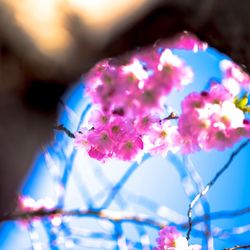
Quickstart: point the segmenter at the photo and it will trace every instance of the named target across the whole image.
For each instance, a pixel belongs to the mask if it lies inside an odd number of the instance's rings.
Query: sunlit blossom
[[[169,226],[167,226],[165,227],[159,231],[159,237],[156,239],[157,245],[158,246],[153,249],[156,250],[200,250],[202,246],[198,245],[189,245],[187,239],[184,237],[182,235],[175,227]]]
[[[222,60],[220,64],[223,75],[221,84],[214,81],[210,83],[210,89],[200,93],[194,92],[185,97],[181,105],[181,112],[177,124],[170,120],[163,122],[159,118],[166,114],[164,107],[164,101],[173,89],[179,89],[191,83],[194,77],[192,69],[178,56],[174,52],[173,48],[197,51],[206,49],[207,45],[199,41],[185,31],[179,38],[165,43],[161,42],[152,48],[143,49],[117,59],[105,59],[100,62],[85,76],[86,90],[93,103],[93,109],[85,126],[75,133],[75,145],[79,148],[85,148],[90,157],[103,161],[112,158],[128,161],[135,160],[138,154],[146,153],[166,155],[169,151],[187,153],[195,152],[201,149],[209,150],[214,148],[221,150],[231,146],[245,136],[249,136],[246,113],[250,111],[246,92],[250,87],[249,77],[239,66],[228,60]]]

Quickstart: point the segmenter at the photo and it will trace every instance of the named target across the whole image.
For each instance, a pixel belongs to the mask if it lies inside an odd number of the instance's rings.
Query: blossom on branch
[[[111,157],[127,161],[134,160],[139,154],[147,151],[153,153],[165,153],[173,147],[173,135],[177,131],[176,126],[172,126],[170,121],[161,120],[160,118],[166,114],[163,105],[166,96],[175,88],[179,89],[192,82],[193,76],[192,69],[166,46],[162,45],[153,49],[146,49],[136,53],[117,62],[111,59],[107,59],[100,62],[94,67],[86,77],[86,84],[87,94],[91,97],[93,105],[93,110],[88,121],[89,126],[89,130],[81,129],[81,133],[75,133],[75,145],[85,147],[90,157],[103,161]],[[186,41],[183,37],[183,43],[192,44],[191,37],[186,36]],[[194,38],[193,43],[197,42]]]
[[[239,66],[228,60],[222,60],[220,64],[223,75],[222,82],[212,82],[209,90],[200,93],[194,92],[185,97],[181,104],[182,112],[178,118],[178,125],[172,123],[176,117],[166,116],[166,111],[164,107],[164,102],[173,89],[179,89],[191,83],[194,76],[191,68],[178,56],[173,53],[173,48],[192,50],[195,52],[206,49],[206,45],[185,32],[177,40],[156,45],[152,48],[146,48],[120,58],[102,60],[85,77],[87,95],[91,97],[93,108],[88,121],[88,128],[84,127],[79,132],[75,133],[75,144],[86,149],[90,157],[103,161],[112,158],[128,161],[134,160],[141,155],[146,153],[166,155],[168,151],[187,153],[193,153],[201,149],[206,150],[216,149],[221,150],[232,146],[244,137],[250,137],[250,126],[246,114],[250,112],[250,107],[248,103],[248,93],[250,89],[250,78]]]
[[[187,153],[194,152],[200,149],[208,150],[213,149],[223,150],[228,147],[230,147],[244,137],[250,137],[250,132],[248,122],[243,111],[235,104],[235,97],[228,91],[224,85],[217,83],[213,83],[211,88],[208,92],[196,93],[192,93],[185,98],[182,103],[182,113],[179,118],[178,125],[179,137],[179,141],[181,145],[182,152]]]
[[[243,88],[248,91],[250,90],[250,78],[248,74],[243,71],[240,67],[231,61],[227,60],[222,60],[220,64],[220,67],[223,72],[224,76],[224,78],[222,82],[223,84],[232,94],[236,96],[237,95],[240,93],[241,88]]]

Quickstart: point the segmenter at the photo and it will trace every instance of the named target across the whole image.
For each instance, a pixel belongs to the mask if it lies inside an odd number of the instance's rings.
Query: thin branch
[[[142,159],[140,163],[136,162],[134,162],[121,178],[113,187],[111,191],[106,199],[103,203],[103,205],[97,210],[102,210],[108,207],[114,199],[114,198],[119,192],[125,184],[129,179],[131,176],[142,163],[150,157],[150,155],[149,154],[145,154]]]
[[[63,124],[58,124],[60,125],[56,125],[55,124],[54,129],[59,131],[63,131],[71,138],[75,138],[75,135],[69,130],[65,127],[64,126]]]
[[[140,215],[122,212],[117,212],[109,210],[97,210],[93,209],[81,210],[75,209],[77,210],[65,210],[56,208],[50,210],[42,209],[31,211],[27,211],[15,212],[3,215],[0,215],[0,223],[8,221],[19,221],[17,220],[26,221],[31,221],[32,219],[53,217],[54,216],[60,216],[65,217],[69,216],[82,217],[94,217],[102,219],[106,219],[112,222],[130,222],[138,224],[143,224],[155,228],[160,229],[164,227],[166,223],[158,221],[144,215]],[[249,207],[238,210],[230,211],[221,211],[215,212],[210,214],[210,218],[205,215],[200,216],[193,219],[193,225],[196,225],[207,220],[213,220],[230,218],[243,215],[249,213],[250,213],[250,207]],[[183,228],[188,228],[188,223],[186,222],[181,224],[175,224]]]
[[[238,245],[230,248],[226,248],[223,250],[229,250],[242,249],[246,249],[250,248],[250,245],[240,246]]]
[[[204,234],[204,239],[207,249],[212,249],[214,248],[213,243],[213,238],[211,235],[211,230],[210,211],[210,205],[206,197],[203,197],[203,199],[201,199],[201,203],[203,210],[206,215],[206,220],[204,220],[205,229]],[[197,192],[200,190],[204,187],[203,181],[196,168],[191,160],[191,158],[187,156],[188,157],[183,156],[183,160],[184,166],[187,170],[188,171],[192,181],[195,184]]]
[[[122,223],[127,222],[132,222],[136,224],[140,224],[149,226],[154,228],[159,229],[163,228],[166,224],[145,216],[136,215],[136,214],[116,212],[109,210],[105,210],[101,211],[92,209],[84,210],[71,210],[67,211],[60,209],[44,210],[46,209],[39,209],[39,210],[23,212],[15,212],[11,214],[8,214],[0,216],[0,222],[13,221],[29,221],[36,218],[41,218],[39,219],[46,218],[56,216],[61,216],[65,217],[65,216],[88,217],[94,217],[108,220],[114,223],[118,222]]]
[[[244,215],[250,213],[250,207],[247,207],[239,210],[227,211],[221,211],[210,213],[210,214],[209,218],[206,214],[201,216],[196,217],[192,220],[192,224],[195,225],[199,223],[207,220],[211,220],[224,219],[231,218]],[[186,227],[187,224],[182,225],[185,227]]]
[[[179,118],[176,113],[172,112],[171,111],[170,115],[160,120],[159,122],[162,123],[168,120],[175,120]]]
[[[232,153],[230,157],[226,163],[217,173],[214,177],[194,198],[191,202],[190,202],[188,211],[187,213],[189,226],[186,237],[188,241],[190,239],[190,235],[192,230],[192,223],[193,225],[192,218],[192,210],[193,208],[202,196],[206,195],[207,193],[210,189],[215,183],[218,179],[227,169],[231,164],[236,156],[240,153],[241,150],[247,146],[250,141],[249,139],[243,143]]]

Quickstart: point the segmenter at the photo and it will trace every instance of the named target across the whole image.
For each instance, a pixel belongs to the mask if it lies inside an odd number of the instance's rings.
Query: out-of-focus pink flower
[[[175,39],[167,42],[158,42],[151,48],[142,49],[122,58],[101,60],[85,77],[86,91],[93,101],[93,110],[90,115],[87,128],[75,133],[75,145],[86,149],[90,157],[103,161],[111,157],[123,160],[134,160],[138,154],[146,152],[164,155],[170,150],[176,152],[179,148],[184,153],[194,152],[200,149],[210,150],[214,148],[221,150],[232,145],[244,136],[249,137],[249,127],[246,122],[245,112],[249,112],[250,108],[247,104],[247,95],[241,96],[242,87],[246,92],[250,89],[249,77],[240,67],[228,60],[222,60],[221,65],[224,76],[221,85],[213,81],[209,91],[198,93],[192,93],[185,98],[182,103],[182,113],[179,118],[177,127],[170,122],[163,122],[157,117],[162,117],[164,113],[164,104],[166,96],[174,89],[179,89],[193,81],[193,71],[182,59],[173,52],[173,48],[197,51],[206,49],[207,45],[189,33],[185,32]]]
[[[161,50],[159,47],[139,51],[130,56],[116,62],[109,59],[103,60],[94,67],[85,78],[87,93],[92,99],[94,108],[91,114],[88,123],[90,129],[75,134],[75,145],[78,147],[85,147],[89,155],[93,158],[104,161],[110,157],[117,158],[123,160],[134,160],[138,154],[143,151],[145,142],[150,137],[151,145],[151,152],[168,152],[172,136],[171,135],[173,130],[170,125],[167,132],[168,136],[166,141],[162,135],[163,124],[159,124],[160,121],[159,116],[163,111],[163,103],[165,98],[174,88],[178,89],[192,81],[193,75],[191,68],[168,48],[166,43]],[[182,39],[183,46],[191,47],[196,42],[187,37]],[[156,129],[157,126],[162,126],[161,128]]]
[[[166,48],[165,50],[159,53],[153,49],[149,50],[145,50],[131,57],[127,60],[127,64],[121,65],[109,65],[107,61],[102,62],[96,65],[94,69],[90,71],[86,78],[87,92],[91,97],[94,103],[98,105],[101,110],[112,114],[116,109],[122,109],[125,115],[130,115],[130,117],[134,117],[140,114],[148,112],[148,109],[158,109],[162,98],[166,96],[174,88],[179,88],[184,85],[188,84],[192,81],[193,75],[192,71],[178,56],[174,55],[170,49]]]
[[[112,141],[108,132],[109,131],[105,129],[101,129],[97,128],[98,129],[93,129],[89,131],[87,139],[88,139],[88,143],[98,149],[99,151],[104,153],[105,155],[108,151],[109,153],[112,149],[113,145]]]
[[[143,149],[143,142],[140,137],[136,137],[134,138],[126,139],[121,142],[117,148],[116,152],[115,152],[117,157],[120,159],[127,161],[131,160],[136,156],[139,151]]]
[[[96,148],[92,146],[91,146],[89,150],[88,149],[88,153],[90,157],[100,161],[103,160],[104,160],[104,159],[106,155],[106,154],[100,151]]]
[[[76,148],[83,148],[87,149],[89,146],[88,140],[87,138],[88,130],[86,128],[82,128],[81,131],[77,131],[74,135],[75,137],[74,144]]]
[[[173,126],[170,121],[166,121],[162,124],[154,124],[150,130],[148,132],[149,139],[150,143],[149,152],[153,154],[153,155],[158,154],[165,156],[170,151],[174,152],[178,151],[179,147],[176,143],[176,139],[178,136],[177,126]]]
[[[95,126],[98,126],[98,128],[101,128],[106,126],[109,122],[110,118],[110,114],[109,114],[97,109],[98,110],[94,110],[91,112],[91,116],[89,120],[89,124],[91,124],[95,129]]]
[[[183,33],[179,35],[179,36],[168,43],[168,47],[171,48],[178,49],[193,50],[194,52],[198,52],[199,50],[203,51],[207,49],[208,46],[207,43],[200,41],[197,37],[190,33],[186,31],[183,32]],[[158,44],[159,47],[162,44]]]
[[[245,119],[243,122],[244,124],[244,129],[240,129],[242,128],[236,130],[235,133],[240,134],[242,136],[244,136],[250,138],[250,120]]]
[[[19,196],[18,200],[19,206],[19,208],[23,211],[35,211],[43,209],[46,210],[51,210],[55,208],[56,206],[55,202],[52,200],[48,198],[36,200],[28,196]]]
[[[223,83],[226,88],[232,93],[236,96],[239,92],[242,87],[248,91],[250,90],[250,78],[248,74],[242,70],[243,69],[231,61],[227,60],[222,60],[220,64],[220,67],[224,74],[224,78],[222,83]]]
[[[167,226],[165,227],[159,231],[159,237],[156,239],[157,245],[158,246],[153,249],[156,250],[200,250],[202,246],[198,245],[188,245],[188,242],[186,238],[182,236],[183,235],[179,232],[178,232],[176,228],[171,226]]]
[[[178,56],[174,55],[170,49],[165,49],[161,54],[157,68],[159,72],[156,76],[157,80],[161,83],[164,88],[166,88],[165,93],[166,94],[168,94],[173,88],[174,87],[178,89],[179,89],[183,86],[187,85],[192,82],[193,77],[193,73],[190,67],[186,66],[184,62]]]
[[[182,103],[182,113],[178,120],[179,141],[183,153],[187,153],[194,152],[202,148],[206,150],[214,149],[223,150],[228,147],[230,147],[244,136],[248,135],[247,129],[244,123],[245,115],[243,111],[235,105],[233,96],[231,94],[222,84],[217,84],[213,83],[209,92],[197,93],[192,93],[185,98]]]
[[[139,133],[140,135],[144,135],[148,133],[152,128],[153,124],[159,124],[160,120],[160,119],[157,115],[153,115],[149,114],[148,115],[142,116],[137,119],[135,125],[136,129]]]
[[[114,143],[118,143],[120,141],[124,139],[124,137],[128,137],[134,133],[135,133],[135,130],[133,126],[133,124],[128,118],[127,120],[121,117],[113,117],[113,118],[108,127],[109,131],[109,134]]]
[[[209,102],[213,104],[217,104],[227,100],[233,101],[233,97],[230,92],[226,89],[224,85],[213,82],[211,85],[209,92],[208,91],[206,96],[206,93],[204,96],[204,92],[202,93],[201,93],[203,97],[207,97],[207,99],[203,99],[207,102]]]

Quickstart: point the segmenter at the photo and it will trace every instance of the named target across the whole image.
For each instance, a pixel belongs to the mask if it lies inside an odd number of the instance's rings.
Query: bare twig
[[[159,122],[162,123],[168,120],[175,120],[179,118],[176,113],[172,112],[169,114],[170,115],[160,120]]]
[[[242,249],[246,249],[250,248],[250,245],[240,246],[238,245],[230,248],[226,248],[223,250],[229,250]]]
[[[201,222],[208,220],[214,220],[221,219],[232,218],[238,216],[239,216],[250,213],[250,207],[247,207],[239,210],[229,211],[221,211],[210,213],[210,216],[207,216],[207,214],[200,216],[194,218],[192,222],[193,225],[195,225]],[[186,227],[185,225],[184,227]]]
[[[194,198],[190,203],[189,206],[187,214],[188,216],[188,220],[189,226],[186,237],[188,241],[190,239],[190,235],[192,230],[192,223],[193,225],[192,218],[192,210],[193,208],[202,196],[206,195],[207,193],[210,189],[215,183],[218,179],[227,169],[230,166],[234,159],[244,147],[246,147],[250,141],[249,138],[248,140],[241,144],[231,155],[226,163],[217,173],[214,177]]]
[[[166,223],[158,221],[152,218],[148,217],[144,215],[140,215],[123,212],[117,212],[109,210],[98,210],[94,209],[80,210],[79,209],[73,210],[65,210],[56,208],[50,210],[42,209],[31,211],[19,211],[3,215],[0,215],[0,223],[8,221],[29,221],[33,219],[39,219],[56,216],[68,217],[72,216],[79,217],[94,217],[102,219],[106,219],[115,222],[133,222],[137,224],[142,224],[159,229],[165,227]],[[206,214],[193,219],[193,225],[195,225],[205,221],[206,220],[213,220],[229,218],[240,216],[245,214],[250,213],[250,207],[249,207],[238,210],[230,211],[221,211],[210,213],[210,217],[206,216]],[[178,225],[181,228],[187,228],[189,223],[186,222]]]
[[[71,210],[67,211],[60,209],[56,209],[49,210],[41,209],[33,211],[16,212],[5,215],[0,216],[0,222],[11,221],[29,221],[36,218],[41,218],[39,219],[56,216],[68,217],[72,216],[81,217],[94,217],[108,220],[112,222],[121,222],[119,223],[128,222],[133,222],[136,224],[140,224],[149,226],[155,228],[159,229],[165,226],[166,224],[155,220],[148,217],[138,215],[129,213],[124,213],[116,212],[109,210],[97,210],[93,209],[81,210]]]
[[[59,131],[63,131],[71,138],[75,138],[75,135],[69,130],[65,127],[64,126],[63,124],[59,124],[61,125],[56,125],[55,124],[54,129]]]
[[[117,183],[112,187],[111,192],[110,192],[100,208],[98,209],[101,210],[107,208],[111,203],[114,199],[114,198],[119,192],[129,179],[133,173],[137,170],[140,165],[149,158],[150,155],[149,154],[145,154],[142,159],[140,163],[136,162],[133,163],[128,169]]]

